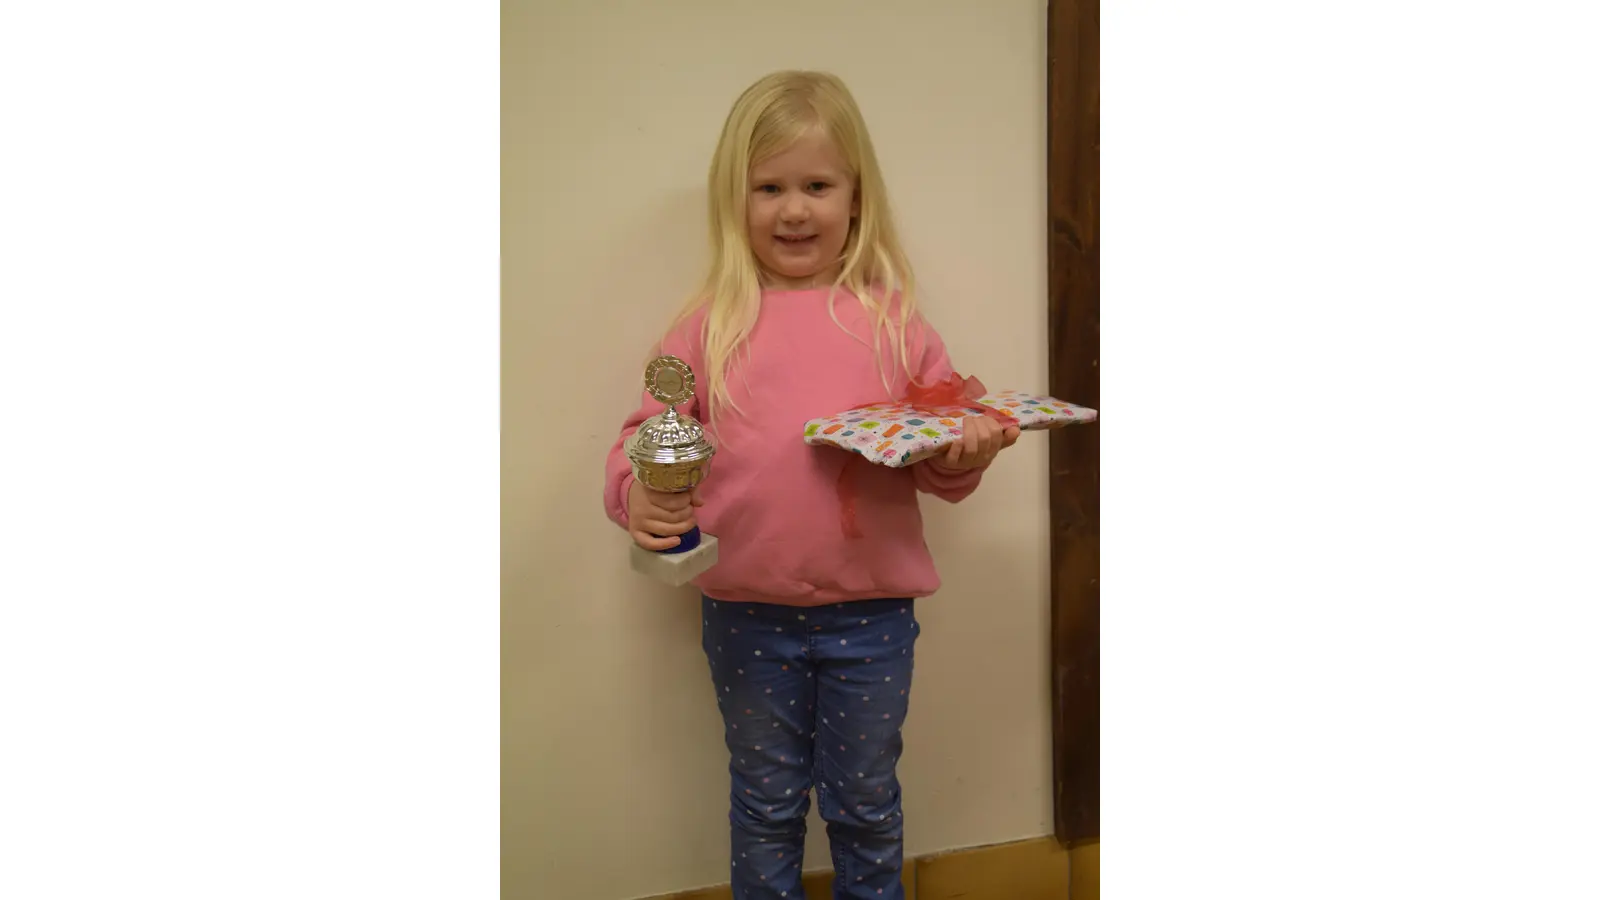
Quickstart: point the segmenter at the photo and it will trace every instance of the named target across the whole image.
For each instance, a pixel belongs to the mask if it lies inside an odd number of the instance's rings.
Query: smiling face
[[[766,286],[779,289],[802,289],[829,283],[838,273],[854,216],[859,212],[854,183],[845,160],[831,139],[819,130],[813,130],[782,151],[754,164],[750,169],[747,221],[749,243],[760,265]]]

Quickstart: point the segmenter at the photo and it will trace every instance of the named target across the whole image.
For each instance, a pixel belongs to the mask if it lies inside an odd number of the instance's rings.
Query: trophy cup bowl
[[[709,473],[715,449],[698,421],[674,408],[694,397],[694,374],[687,364],[672,355],[655,358],[645,367],[646,392],[667,407],[662,413],[644,420],[623,446],[636,480],[647,488],[666,493],[685,493],[700,485]],[[697,526],[681,536],[678,546],[659,551],[650,551],[635,545],[632,556],[633,568],[674,585],[682,585],[716,564],[716,538],[702,533]]]

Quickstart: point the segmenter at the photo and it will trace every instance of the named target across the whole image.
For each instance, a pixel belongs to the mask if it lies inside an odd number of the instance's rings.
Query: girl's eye
[[[826,182],[822,182],[812,182],[807,188],[813,191],[821,191],[826,189],[830,186]]]
[[[770,184],[766,184],[758,186],[757,190],[766,193],[777,193],[779,189],[778,186]]]

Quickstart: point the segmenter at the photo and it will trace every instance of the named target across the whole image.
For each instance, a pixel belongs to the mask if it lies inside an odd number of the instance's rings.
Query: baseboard
[[[818,871],[804,874],[802,879],[806,900],[832,900],[831,889],[835,874],[830,871]],[[732,900],[731,886],[726,885],[701,889],[687,892],[661,896],[648,900]],[[914,866],[906,866],[903,872],[902,880],[908,900],[916,897],[916,875]]]
[[[908,900],[1095,900],[1099,898],[1099,865],[1098,842],[1079,846],[1068,852],[1052,838],[1047,837],[932,854],[914,859],[904,869],[903,880]],[[832,872],[822,871],[808,874],[803,878],[806,900],[831,900]],[[652,900],[732,900],[731,888],[727,885],[658,897]]]
[[[1070,854],[1050,837],[965,849],[916,859],[918,890],[914,900],[1068,900],[1070,888]]]

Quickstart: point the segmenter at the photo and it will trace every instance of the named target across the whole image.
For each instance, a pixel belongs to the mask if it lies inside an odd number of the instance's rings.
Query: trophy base
[[[699,545],[691,550],[674,553],[666,553],[649,551],[635,544],[630,549],[630,562],[633,570],[675,587],[686,585],[716,564],[718,560],[718,543],[715,537],[702,533]]]

